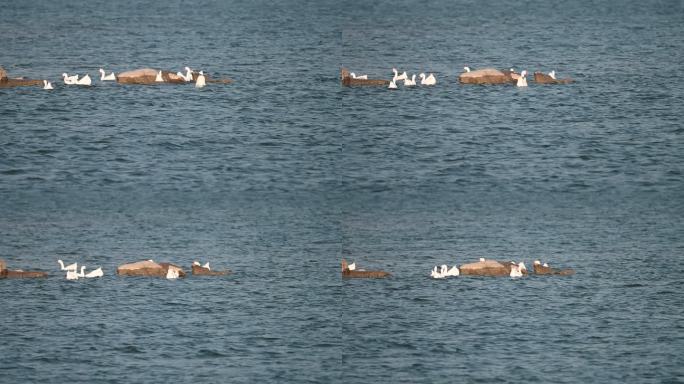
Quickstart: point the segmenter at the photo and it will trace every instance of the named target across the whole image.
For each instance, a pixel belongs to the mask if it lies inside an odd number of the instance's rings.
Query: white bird
[[[354,72],[351,72],[350,74],[353,79],[361,79],[366,80],[368,79],[367,75],[361,75],[357,76]]]
[[[483,257],[479,258],[479,262],[485,262],[485,258],[481,258]]]
[[[198,261],[194,261],[193,264],[195,266],[201,266],[201,265]]]
[[[400,75],[398,75],[398,72],[396,68],[391,69],[393,70],[394,74],[393,81],[405,80],[409,77],[408,76],[406,72],[404,72]]]
[[[162,76],[162,72],[163,71],[159,70],[156,76],[155,81],[156,82],[164,82],[164,80]]]
[[[170,266],[168,267],[166,278],[169,279],[175,279],[179,277],[179,275],[178,271],[174,268]]]
[[[440,268],[440,275],[444,276],[444,277],[448,276],[448,266],[446,265],[441,265]]]
[[[527,87],[527,83],[526,78],[527,71],[525,70],[523,70],[520,75],[520,76],[517,80],[517,84],[516,82],[517,87]]]
[[[66,279],[69,280],[78,280],[79,276],[79,274],[74,270],[68,270],[66,275]]]
[[[447,271],[447,276],[459,276],[460,272],[457,266],[454,265],[452,268]]]
[[[69,77],[67,73],[63,73],[62,75],[64,83],[67,85],[72,85],[77,83],[78,79],[78,74],[76,75],[70,76]]]
[[[207,269],[210,270],[210,267],[209,262],[206,262],[202,267]]]
[[[415,81],[416,76],[414,73],[412,76],[412,79],[409,80],[408,78],[404,79],[404,86],[415,86],[416,84],[416,79]]]
[[[43,80],[43,85],[44,83],[43,89],[46,90],[52,90],[53,88],[52,84],[48,81],[47,80]]]
[[[445,277],[445,276],[441,274],[441,273],[437,271],[437,266],[436,266],[432,269],[431,273],[431,277],[436,279],[440,279]]]
[[[525,266],[524,262],[520,262],[518,265],[520,271],[522,272],[526,272],[527,270],[526,266]]]
[[[548,268],[549,267],[548,263],[544,263],[543,266],[543,267],[547,267]]]
[[[80,273],[77,274],[78,277],[85,277],[85,271],[84,273],[86,266],[81,266],[81,270]]]
[[[77,85],[81,85],[90,86],[92,81],[89,75],[87,73],[83,78],[79,79],[76,83]]]
[[[91,278],[102,277],[103,275],[103,271],[101,267],[98,268],[84,275],[86,276],[83,277],[87,278]]]
[[[189,67],[185,67],[186,73],[186,74],[181,73],[183,72],[177,72],[177,75],[182,78],[185,82],[189,82],[193,80],[193,76],[192,71]]]
[[[555,70],[552,70],[548,75],[553,79],[555,80],[556,78],[555,74]]]
[[[348,265],[347,269],[351,271],[356,270],[356,265],[354,261],[353,263]]]
[[[541,262],[539,260],[535,260],[534,263],[534,265],[541,265]]]
[[[421,85],[435,85],[436,83],[436,79],[432,73],[426,78],[426,77],[425,73],[420,73],[421,83]]]
[[[58,261],[59,265],[60,263],[61,270],[71,271],[76,272],[77,268],[78,268],[77,263],[74,263],[69,265],[65,267],[63,262],[60,258]]]
[[[197,88],[201,88],[205,86],[206,86],[206,80],[202,70],[200,71],[196,81],[195,86]]]
[[[104,70],[105,69],[100,68],[99,71],[101,73],[101,77],[100,80],[103,81],[115,81],[116,79],[114,72],[113,72],[108,75],[107,76]]]
[[[523,275],[518,266],[516,265],[512,265],[511,268],[510,277],[514,278],[517,277],[522,277]]]
[[[394,79],[389,83],[388,89],[397,89],[397,86]]]
[[[465,72],[471,72],[471,69],[467,66],[464,67]]]

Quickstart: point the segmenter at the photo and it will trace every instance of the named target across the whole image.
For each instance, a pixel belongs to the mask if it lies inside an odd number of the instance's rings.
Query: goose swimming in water
[[[351,72],[350,75],[353,79],[358,79],[367,80],[368,78],[368,76],[366,75],[362,75],[358,76],[353,72]]]
[[[156,76],[155,81],[156,82],[164,82],[164,80],[162,76],[162,72],[163,71],[159,70]]]
[[[432,73],[428,76],[426,77],[425,73],[420,73],[419,77],[421,78],[421,85],[435,85],[436,83],[436,79]]]
[[[389,83],[388,89],[397,89],[397,86],[394,79]]]
[[[79,276],[79,274],[74,270],[68,270],[66,275],[66,279],[69,280],[78,280]]]
[[[392,70],[394,73],[393,82],[395,82],[401,80],[405,80],[409,77],[408,76],[406,72],[404,72],[400,75],[398,75],[398,72],[396,68],[392,68]]]
[[[101,68],[99,70],[100,74],[101,72],[101,76],[100,80],[103,81],[115,81],[116,79],[114,72],[113,72],[108,75],[105,74],[105,70]]]
[[[43,89],[46,90],[52,90],[53,88],[52,84],[48,81],[47,80],[43,80],[43,85],[44,83]]]
[[[87,73],[83,78],[79,79],[76,83],[77,85],[81,85],[90,86],[92,81],[89,75]]]
[[[544,263],[543,266],[543,267],[547,267],[548,268],[549,267],[548,263]]]
[[[196,81],[195,86],[197,88],[201,88],[205,86],[206,86],[206,82],[205,77],[203,73],[203,71],[200,71]]]
[[[77,268],[78,268],[77,263],[74,263],[69,265],[65,267],[63,262],[60,258],[58,261],[58,262],[61,268],[61,270],[65,271],[72,271],[76,272]]]
[[[66,73],[63,73],[62,75],[64,83],[67,85],[72,85],[77,83],[78,79],[78,75],[70,76]]]
[[[86,276],[83,277],[88,278],[93,278],[102,277],[103,275],[103,271],[101,267],[98,268],[84,275]]]
[[[413,74],[411,79],[409,80],[408,78],[404,79],[404,86],[415,86],[416,84],[416,76],[417,75]]]
[[[525,70],[523,70],[520,75],[520,76],[517,80],[516,86],[519,87],[525,87],[529,86],[527,84],[526,77],[527,71]]]
[[[432,269],[431,273],[431,277],[436,279],[440,279],[445,277],[444,275],[439,272],[438,273],[437,266],[436,266]]]

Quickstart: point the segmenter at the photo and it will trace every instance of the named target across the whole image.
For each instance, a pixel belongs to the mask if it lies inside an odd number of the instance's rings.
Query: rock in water
[[[461,73],[459,76],[459,82],[463,84],[504,84],[511,83],[511,77],[506,75],[502,72],[498,70],[490,68],[474,70],[473,71]]]
[[[508,276],[510,273],[510,268],[499,262],[492,260],[487,260],[483,261],[461,265],[459,268],[461,275],[486,276]]]

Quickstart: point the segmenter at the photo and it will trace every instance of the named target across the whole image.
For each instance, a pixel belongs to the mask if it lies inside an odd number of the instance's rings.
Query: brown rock
[[[534,264],[533,266],[535,274],[540,275],[571,275],[576,274],[574,270],[570,268],[566,269],[557,269],[550,267],[545,267],[540,264]]]
[[[0,66],[0,82],[6,82],[8,79],[7,73],[4,69],[4,68]]]
[[[348,265],[345,259],[343,259],[341,264],[342,268],[342,278],[384,278],[392,275],[388,272],[382,271],[375,271],[355,270],[351,271],[348,269]]]
[[[388,86],[390,82],[389,80],[375,79],[355,79],[351,77],[350,72],[346,68],[342,68],[340,73],[341,79],[341,84],[344,86]]]
[[[6,262],[2,259],[0,259],[0,272],[4,271],[6,268]],[[1,66],[0,68],[1,70]]]
[[[185,277],[186,273],[180,267],[170,263],[157,263],[151,260],[146,260],[122,265],[117,268],[117,274],[124,276],[136,276],[159,277],[165,278],[170,267],[178,271],[180,277]]]
[[[550,76],[541,72],[534,72],[534,80],[536,83],[543,84],[568,84],[573,82],[573,80],[569,78],[561,79],[554,79]]]
[[[473,71],[461,73],[459,76],[459,82],[463,84],[504,84],[511,83],[512,80],[511,77],[498,70],[491,68],[487,68],[485,69],[473,70]]]
[[[497,261],[491,260],[486,260],[478,262],[461,265],[459,268],[461,275],[486,276],[506,276],[510,275],[510,263],[501,263]]]
[[[37,278],[48,277],[47,273],[43,272],[34,271],[12,270],[8,270],[6,267],[6,262],[0,258],[0,278]]]
[[[123,84],[155,84],[155,81],[158,70],[153,69],[149,68],[143,68],[130,71],[122,72],[117,75],[117,82]]]
[[[41,86],[43,85],[42,80],[37,80],[25,79],[21,78],[9,79],[7,73],[4,68],[0,67],[0,88],[9,88],[21,86],[34,86],[38,85]]]
[[[218,271],[213,271],[207,268],[205,268],[201,266],[196,265],[192,265],[191,269],[193,275],[204,276],[220,276],[230,274],[231,272],[230,270]]]

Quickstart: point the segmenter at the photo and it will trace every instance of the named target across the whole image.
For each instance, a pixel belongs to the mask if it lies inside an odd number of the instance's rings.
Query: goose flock
[[[206,78],[204,72],[201,70],[195,79],[192,68],[186,66],[184,67],[185,73],[179,71],[174,74],[185,82],[190,82],[195,81],[195,88],[202,88],[206,86]],[[93,82],[91,77],[87,73],[82,77],[78,74],[70,75],[66,72],[62,74],[62,80],[65,85],[91,86]],[[117,81],[117,76],[114,72],[106,73],[105,69],[101,68],[99,70],[101,82],[112,81]],[[48,80],[43,80],[43,85],[42,89],[46,90],[50,90],[54,89],[53,84]],[[163,73],[160,69],[155,77],[155,82],[161,83],[165,82],[163,77]],[[368,78],[366,77],[360,77],[358,78]]]
[[[399,81],[403,80],[404,87],[411,87],[417,85],[416,76],[414,73],[409,80],[407,72],[405,71],[399,76],[397,68],[392,68],[394,75],[388,86],[389,89],[396,89],[399,87],[397,85]],[[430,73],[428,77],[424,73],[420,73],[419,76],[421,78],[420,85],[431,86],[436,84],[436,79],[434,74]],[[361,78],[359,77],[355,77],[351,76],[354,78]]]
[[[66,280],[77,280],[80,278],[93,278],[102,277],[104,274],[102,268],[100,267],[88,273],[85,273],[86,266],[81,266],[80,272],[78,272],[78,264],[76,263],[70,264],[65,266],[63,261],[61,259],[57,260],[61,271],[66,271]]]

